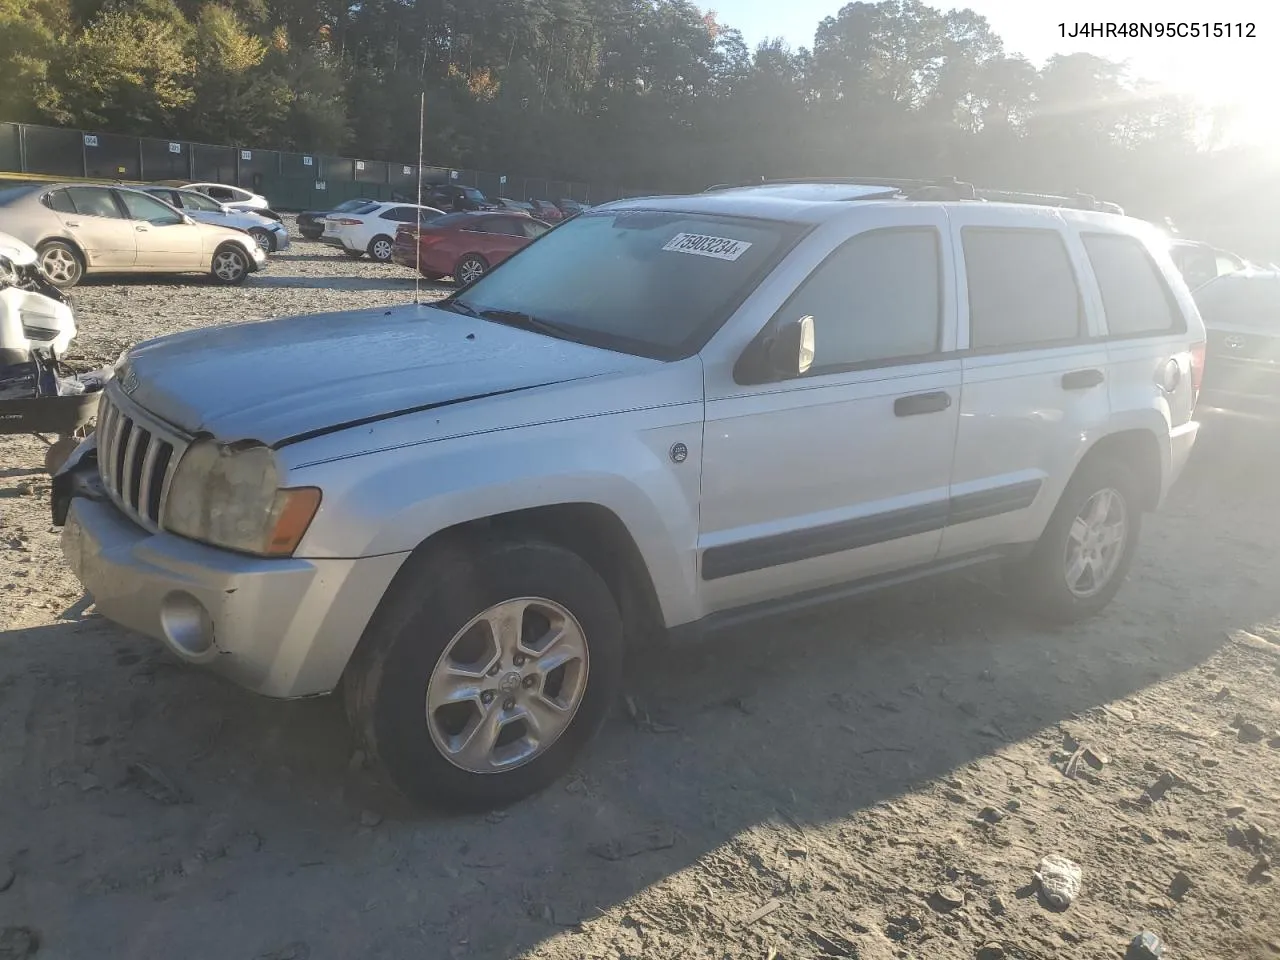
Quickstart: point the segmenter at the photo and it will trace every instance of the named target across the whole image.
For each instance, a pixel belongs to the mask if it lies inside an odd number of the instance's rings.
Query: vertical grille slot
[[[118,420],[112,443],[112,487],[124,498],[125,494],[124,481],[124,469],[128,451],[128,446],[133,424],[128,418],[121,416]]]
[[[160,524],[160,512],[162,499],[173,453],[173,447],[167,442],[157,440],[153,445],[155,455],[152,467],[147,471],[148,483],[145,500],[140,501],[145,508],[147,517],[156,524]]]
[[[145,416],[139,421],[105,396],[100,401],[97,430],[99,473],[106,491],[113,501],[130,519],[151,530],[159,530],[164,501],[173,469],[184,446],[181,440],[166,433],[161,425],[153,423]]]

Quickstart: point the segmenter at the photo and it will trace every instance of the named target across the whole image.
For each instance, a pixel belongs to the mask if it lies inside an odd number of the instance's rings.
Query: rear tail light
[[[1191,382],[1193,393],[1198,395],[1203,380],[1206,358],[1206,343],[1202,341],[1191,345]]]
[[[340,218],[332,221],[340,225],[349,225],[347,226],[361,225],[362,221],[349,218]]]

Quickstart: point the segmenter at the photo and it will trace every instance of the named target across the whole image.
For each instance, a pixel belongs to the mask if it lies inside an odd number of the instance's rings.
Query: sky
[[[1129,63],[1130,73],[1213,104],[1237,102],[1242,106],[1239,134],[1245,139],[1280,143],[1280,3],[1270,0],[1074,0],[1069,3],[1046,3],[1035,0],[925,0],[939,10],[965,6],[986,17],[993,30],[1003,38],[1007,53],[1021,53],[1039,67],[1052,54],[1086,52]],[[782,36],[792,47],[812,47],[815,28],[824,17],[836,15],[844,0],[701,0],[702,7],[714,10],[722,23],[740,29],[750,47],[766,38]],[[1075,22],[1120,22],[1204,22],[1255,23],[1255,38],[1091,39],[1063,38],[1058,24],[1066,21],[1068,34]]]

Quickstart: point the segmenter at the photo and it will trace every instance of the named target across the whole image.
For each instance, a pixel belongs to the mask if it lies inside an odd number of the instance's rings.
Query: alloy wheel
[[[1124,497],[1116,490],[1109,487],[1097,491],[1086,501],[1069,528],[1064,561],[1064,574],[1068,588],[1075,597],[1086,599],[1095,596],[1109,584],[1120,564],[1128,536],[1128,512]]]
[[[470,620],[449,642],[432,672],[426,691],[426,720],[433,743],[454,766],[473,774],[501,773],[526,764],[545,752],[569,727],[586,691],[589,659],[586,635],[575,617],[563,606],[546,598],[526,597],[498,602]]]
[[[79,278],[81,267],[73,253],[61,246],[54,246],[45,251],[42,257],[41,265],[46,275],[56,285],[72,284]]]
[[[466,259],[459,265],[458,272],[458,280],[465,285],[473,283],[481,277],[485,272],[485,265],[477,258],[471,257]]]
[[[216,254],[213,263],[213,272],[220,279],[226,282],[235,282],[242,276],[246,269],[243,256],[235,251],[223,251]]]

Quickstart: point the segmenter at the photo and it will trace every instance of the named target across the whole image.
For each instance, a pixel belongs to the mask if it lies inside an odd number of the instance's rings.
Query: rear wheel
[[[84,263],[78,251],[68,243],[58,240],[53,240],[42,244],[39,249],[41,267],[45,274],[54,285],[62,289],[68,289],[79,283],[84,274]]]
[[[250,271],[249,255],[238,246],[227,244],[217,250],[214,255],[211,266],[211,275],[217,282],[228,285],[237,285],[244,282]]]
[[[1120,461],[1101,458],[1084,464],[1072,479],[1028,560],[1007,566],[1004,576],[1012,597],[1031,613],[1061,622],[1070,622],[1099,613],[1112,599],[1124,581],[1136,551],[1141,522],[1139,487],[1131,471]]]
[[[460,259],[454,271],[455,281],[461,286],[466,286],[475,282],[488,271],[488,263],[479,254],[469,254]]]
[[[599,575],[578,555],[549,543],[489,541],[464,549],[439,550],[412,559],[379,608],[343,680],[349,717],[371,756],[377,757],[397,787],[416,802],[456,809],[486,808],[513,802],[542,789],[561,775],[600,727],[620,685],[623,656],[623,623],[611,592]]]
[[[381,263],[390,262],[394,248],[394,243],[390,237],[383,235],[379,235],[372,240],[368,247],[368,254],[376,261]]]
[[[270,231],[261,227],[256,227],[249,230],[250,235],[261,249],[267,253],[273,253],[275,249],[274,237]]]

